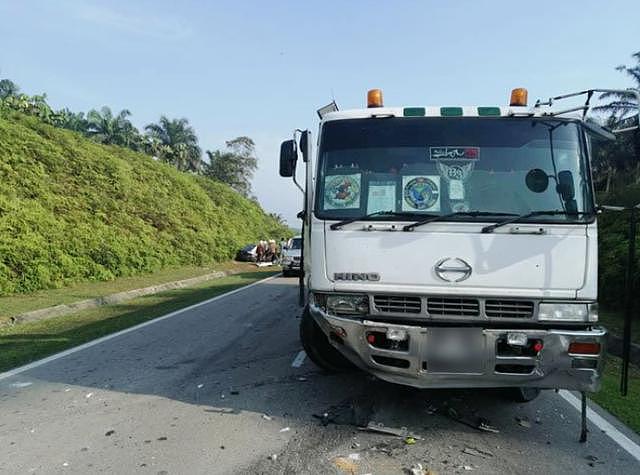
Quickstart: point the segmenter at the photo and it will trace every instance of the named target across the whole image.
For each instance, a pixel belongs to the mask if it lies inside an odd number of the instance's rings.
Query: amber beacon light
[[[523,88],[516,88],[511,91],[510,106],[527,106],[528,93],[527,89]]]
[[[379,107],[383,107],[383,98],[381,89],[370,89],[367,94],[367,104],[368,108]]]

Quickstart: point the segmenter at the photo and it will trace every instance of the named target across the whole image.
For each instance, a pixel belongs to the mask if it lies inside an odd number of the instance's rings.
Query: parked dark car
[[[254,244],[249,244],[239,250],[236,256],[236,260],[239,261],[252,262],[256,262],[257,258],[256,247],[258,247]]]

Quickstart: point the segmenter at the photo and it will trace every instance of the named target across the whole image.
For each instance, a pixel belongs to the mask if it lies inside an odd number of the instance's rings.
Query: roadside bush
[[[33,117],[6,111],[0,117],[0,295],[58,287],[81,281],[104,280],[154,271],[170,265],[202,265],[232,258],[239,247],[261,238],[286,236],[290,232],[266,214],[257,203],[246,199],[225,185],[204,177],[179,172],[172,166],[155,161],[151,157],[119,147],[98,145],[76,133],[52,127]]]

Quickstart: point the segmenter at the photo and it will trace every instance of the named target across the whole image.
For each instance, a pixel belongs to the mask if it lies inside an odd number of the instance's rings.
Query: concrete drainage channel
[[[217,279],[237,274],[240,271],[215,271],[204,275],[192,278],[160,284],[143,288],[135,289],[90,299],[83,300],[68,304],[63,304],[24,313],[10,317],[4,324],[0,323],[0,326],[6,326],[37,321],[68,315],[84,310],[96,308],[101,306],[121,303],[144,296],[171,290],[189,287],[211,280]]]

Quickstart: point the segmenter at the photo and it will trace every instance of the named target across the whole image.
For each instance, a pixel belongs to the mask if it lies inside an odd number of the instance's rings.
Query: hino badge
[[[318,111],[321,116],[317,155],[312,157],[310,132],[299,131],[281,146],[280,175],[292,178],[304,194],[302,263],[305,307],[301,325],[301,341],[309,357],[319,366],[332,371],[354,365],[386,381],[421,388],[508,388],[517,400],[529,401],[546,387],[596,392],[601,382],[607,331],[597,324],[597,223],[590,165],[591,141],[612,139],[613,133],[584,118],[594,90],[554,98],[528,107],[526,89],[513,89],[509,106],[437,107],[383,107],[381,90],[369,91],[367,109],[339,111],[334,103]],[[559,110],[555,107],[558,100],[587,95],[585,106]],[[298,151],[306,165],[304,184],[295,181]]]

